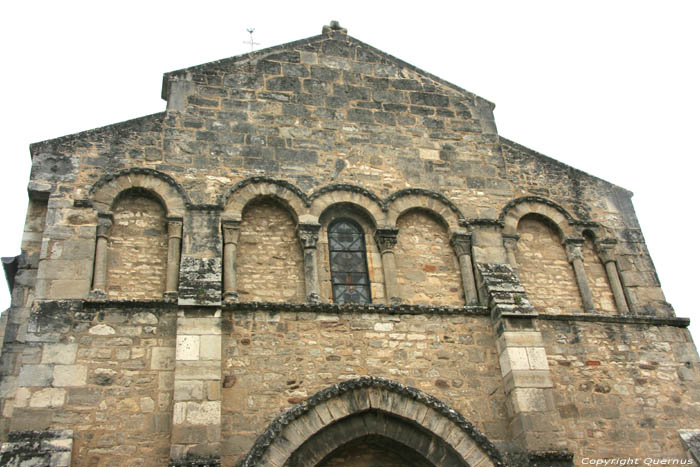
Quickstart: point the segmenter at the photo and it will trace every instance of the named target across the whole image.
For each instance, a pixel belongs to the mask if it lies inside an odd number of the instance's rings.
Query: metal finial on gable
[[[248,28],[247,31],[250,35],[250,37],[249,41],[243,41],[244,44],[249,44],[251,48],[251,52],[253,52],[255,44],[256,45],[260,45],[260,43],[254,42],[253,35],[253,34],[255,30],[254,28]]]

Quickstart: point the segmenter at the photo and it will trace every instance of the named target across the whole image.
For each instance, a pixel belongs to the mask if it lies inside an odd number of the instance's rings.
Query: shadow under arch
[[[314,467],[338,449],[356,440],[365,438],[390,440],[391,445],[411,449],[407,452],[416,460],[416,467],[431,466],[441,467],[504,466],[502,456],[496,447],[463,416],[439,400],[417,389],[381,377],[363,377],[343,382],[325,389],[278,416],[258,439],[240,465],[244,467],[261,466],[296,467]]]

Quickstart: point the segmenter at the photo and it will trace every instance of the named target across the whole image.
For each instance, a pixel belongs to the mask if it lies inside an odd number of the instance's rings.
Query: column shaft
[[[298,224],[297,231],[303,252],[305,284],[306,301],[310,303],[316,303],[320,300],[319,291],[319,283],[317,265],[317,252],[318,236],[320,228],[320,224]]]
[[[177,296],[179,277],[182,231],[182,219],[168,219],[168,253],[166,275],[166,285],[165,296]]]
[[[605,263],[605,267],[618,311],[623,314],[629,313],[629,308],[627,304],[623,288],[618,273],[617,266],[615,261],[610,261]]]
[[[455,232],[451,237],[450,242],[458,259],[459,263],[466,305],[478,305],[479,300],[474,277],[471,250],[471,234]]]
[[[107,281],[107,267],[108,245],[108,233],[112,225],[111,215],[100,215],[98,220],[96,246],[94,263],[92,295],[106,295]]]
[[[237,252],[237,247],[240,236],[240,221],[228,220],[222,222],[223,239],[224,243],[223,254],[223,300],[229,302],[237,300],[235,260]]]
[[[615,258],[615,251],[616,239],[602,239],[596,243],[596,248],[599,256],[604,265],[617,308],[619,313],[624,314],[629,313],[629,309],[622,284],[619,275]]]
[[[398,229],[392,228],[383,228],[375,230],[375,240],[381,253],[385,285],[385,293],[387,304],[397,304],[401,302],[400,294],[398,288],[395,259],[393,249],[396,245],[398,233]]]
[[[569,261],[572,265],[585,312],[594,312],[595,310],[592,294],[589,287],[583,261],[582,248],[584,240],[583,238],[571,238],[566,240],[566,248]]]

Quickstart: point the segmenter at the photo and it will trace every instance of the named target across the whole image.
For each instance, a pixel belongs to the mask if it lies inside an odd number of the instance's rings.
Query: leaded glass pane
[[[333,295],[335,303],[371,303],[371,296],[367,268],[364,238],[364,231],[352,220],[342,219],[332,223],[328,230],[331,273],[331,280],[333,288]]]

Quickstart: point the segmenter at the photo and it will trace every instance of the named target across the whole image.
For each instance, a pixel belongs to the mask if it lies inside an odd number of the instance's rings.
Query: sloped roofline
[[[494,103],[463,88],[445,80],[387,53],[344,33],[336,32],[329,34],[322,34],[299,40],[278,45],[248,53],[234,56],[164,73],[162,89],[161,95],[162,99],[167,100],[170,81],[170,77],[176,77],[185,75],[192,72],[202,71],[208,68],[212,68],[222,64],[243,63],[257,59],[271,53],[286,49],[313,43],[337,35],[341,35],[357,45],[365,47],[377,55],[429,78],[435,81],[471,98],[478,99],[489,106],[492,111],[495,107]]]
[[[58,137],[29,144],[31,158],[35,155],[45,150],[51,150],[58,145],[101,135],[107,132],[127,131],[149,123],[165,117],[166,111],[160,112],[139,117],[120,122],[110,124]]]
[[[590,174],[582,170],[576,168],[570,165],[553,158],[545,155],[511,140],[499,135],[499,139],[502,146],[505,145],[511,146],[516,149],[525,152],[532,157],[544,159],[549,163],[565,167],[576,172],[581,175],[604,183],[617,190],[621,191],[629,197],[633,197],[633,192],[623,187],[617,185],[599,177]]]

